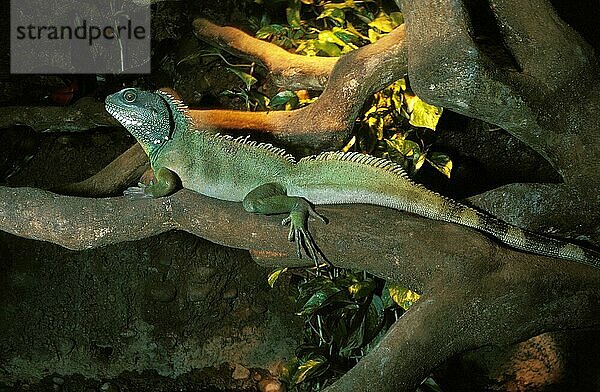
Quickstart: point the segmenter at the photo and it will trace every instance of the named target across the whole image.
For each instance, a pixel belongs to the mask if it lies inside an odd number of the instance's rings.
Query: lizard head
[[[159,91],[153,92],[145,91],[134,88],[126,88],[107,97],[105,101],[106,110],[126,128],[139,142],[149,156],[160,148],[171,139],[178,126],[183,123],[188,124],[185,115],[185,108],[181,103],[169,94]]]

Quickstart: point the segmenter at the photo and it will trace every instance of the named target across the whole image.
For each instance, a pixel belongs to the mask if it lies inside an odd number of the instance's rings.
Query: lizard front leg
[[[300,258],[303,245],[308,256],[318,265],[318,255],[320,254],[324,261],[328,262],[318,247],[307,227],[308,216],[320,219],[323,223],[327,223],[326,219],[315,211],[311,205],[303,198],[287,195],[285,188],[278,184],[274,183],[268,183],[260,186],[249,192],[245,197],[242,203],[245,210],[251,212],[262,214],[276,214],[289,213],[289,216],[282,221],[283,225],[289,224],[290,226],[288,237],[289,241],[295,241],[297,246],[297,254]]]
[[[139,182],[138,187],[130,187],[123,192],[125,196],[136,198],[146,198],[151,197],[156,198],[165,196],[173,193],[177,186],[177,176],[174,172],[164,167],[162,167],[154,171],[154,179],[147,186]]]

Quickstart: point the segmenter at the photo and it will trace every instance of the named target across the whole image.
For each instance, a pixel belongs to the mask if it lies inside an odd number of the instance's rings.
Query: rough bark
[[[408,34],[405,47],[403,27],[376,43],[349,54],[337,60],[322,96],[313,105],[293,112],[243,113],[224,111],[191,111],[199,127],[268,132],[283,140],[300,134],[322,146],[332,143],[350,129],[359,108],[372,92],[403,75],[407,64],[413,90],[425,100],[502,127],[544,156],[564,178],[564,184],[511,184],[472,198],[473,202],[503,219],[538,229],[597,236],[600,217],[597,165],[600,155],[597,118],[600,113],[600,85],[596,60],[588,46],[556,16],[546,0],[534,0],[525,5],[511,0],[490,0],[491,9],[499,23],[506,47],[518,63],[518,70],[500,68],[482,51],[470,35],[471,16],[462,2],[451,0],[413,0],[403,5]],[[600,327],[600,272],[574,263],[519,252],[502,246],[473,230],[374,206],[320,207],[332,222],[327,227],[311,224],[316,238],[331,261],[341,267],[361,268],[424,293],[423,299],[395,324],[382,343],[328,391],[411,390],[441,362],[466,350],[490,344],[509,344],[546,331]],[[150,236],[171,229],[182,229],[224,245],[251,250],[253,257],[264,265],[289,266],[305,263],[296,259],[277,218],[260,217],[243,212],[239,205],[202,197],[186,190],[158,200],[92,199],[65,197],[33,189],[0,188],[0,229],[26,237],[55,242],[75,250]],[[223,29],[196,21],[204,39],[213,39],[233,50],[245,50],[268,67],[264,49],[244,47],[253,41],[230,29]],[[246,44],[238,46],[236,37]]]
[[[94,197],[115,195],[121,192],[124,185],[135,183],[146,171],[150,170],[149,161],[140,144],[136,143],[130,148],[93,176],[79,182],[58,187],[52,190],[55,192],[66,195],[73,195],[89,197]]]
[[[9,127],[15,125],[26,125],[39,132],[65,132],[86,131],[92,128],[104,126],[117,126],[119,123],[104,110],[104,105],[90,98],[82,98],[72,105],[65,107],[53,107],[49,106],[31,107],[16,106],[0,107],[0,128]]]
[[[507,50],[514,56],[520,70],[500,68],[483,52],[470,35],[471,18],[475,18],[463,2],[447,0],[420,0],[403,2],[402,6],[408,28],[406,44],[409,52],[409,72],[412,88],[421,98],[470,117],[478,118],[501,127],[541,154],[563,176],[564,184],[546,186],[518,184],[508,185],[470,199],[478,206],[510,222],[541,230],[553,229],[569,235],[585,232],[596,239],[600,234],[598,224],[600,220],[600,196],[597,191],[600,181],[594,162],[600,162],[599,128],[596,119],[600,114],[600,89],[597,60],[591,47],[572,29],[561,20],[546,0],[531,1],[526,4],[509,0],[490,1],[491,9],[495,16]],[[521,202],[526,194],[531,203]]]

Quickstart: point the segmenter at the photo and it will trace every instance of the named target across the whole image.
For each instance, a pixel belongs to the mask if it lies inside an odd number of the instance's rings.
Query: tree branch
[[[143,238],[174,229],[183,230],[226,246],[252,250],[262,264],[279,265],[289,263],[296,265],[311,265],[309,260],[298,262],[294,246],[287,241],[287,230],[279,226],[280,217],[266,217],[242,211],[241,204],[213,199],[185,189],[167,197],[156,199],[131,199],[124,197],[104,198],[100,199],[63,196],[34,188],[16,188],[0,187],[0,229],[24,237],[52,242],[70,249],[79,250]],[[486,274],[496,270],[506,257],[499,249],[525,257],[542,264],[560,265],[564,270],[575,263],[533,255],[529,255],[500,246],[478,231],[461,226],[427,219],[412,214],[369,205],[354,205],[346,207],[324,206],[318,208],[332,221],[326,226],[311,223],[312,231],[325,252],[341,267],[355,268],[359,265],[381,276],[394,281],[410,282],[411,287],[422,291],[441,273],[445,281],[455,281],[461,285],[469,276]],[[386,227],[381,226],[381,220],[386,220]],[[394,233],[405,233],[400,238]],[[419,242],[412,240],[418,235]],[[439,238],[448,239],[440,243]]]
[[[518,342],[545,332],[572,329],[598,328],[599,323],[600,299],[595,293],[591,298],[589,288],[597,293],[600,287],[597,278],[579,276],[574,279],[572,270],[565,274],[556,263],[548,266],[549,271],[526,255],[513,254],[502,254],[503,263],[494,273],[480,276],[479,285],[475,275],[468,277],[466,286],[442,279],[394,324],[380,344],[331,387],[326,392],[349,391],[371,391],[376,384],[379,391],[412,391],[428,374],[428,369],[434,369],[444,361],[466,351],[489,345],[504,346]]]
[[[331,261],[341,267],[365,270],[424,293],[424,297],[400,319],[379,346],[328,391],[371,391],[375,384],[379,390],[410,390],[428,374],[429,370],[452,355],[487,344],[509,344],[546,331],[583,328],[600,328],[600,271],[574,263],[521,252],[501,246],[484,235],[471,229],[376,206],[355,205],[318,207],[332,222],[326,226],[310,222],[315,237]],[[183,230],[227,246],[252,250],[252,255],[261,264],[283,266],[311,265],[311,261],[296,259],[293,246],[286,240],[286,229],[279,225],[280,217],[266,217],[244,212],[239,204],[207,198],[186,189],[166,198],[131,200],[124,197],[101,199],[66,197],[31,188],[0,188],[0,229],[21,236],[54,242],[72,249],[83,249],[143,238],[173,229]]]
[[[535,83],[542,85],[550,91],[556,91],[572,81],[583,69],[588,69],[595,60],[593,50],[573,29],[561,20],[548,0],[522,2],[515,0],[491,0],[490,4],[502,32],[504,40],[519,64],[525,75],[536,79]]]
[[[522,9],[509,0],[489,2],[506,35],[506,45],[521,64],[522,72],[500,68],[481,51],[470,35],[471,28],[468,10],[463,2],[448,0],[419,0],[402,2],[407,27],[407,44],[411,85],[418,95],[429,102],[500,126],[538,152],[552,164],[563,177],[565,184],[542,188],[532,184],[531,192],[539,195],[540,200],[561,200],[543,218],[545,231],[557,226],[556,222],[567,223],[564,233],[571,233],[586,228],[589,235],[598,236],[600,232],[595,232],[599,218],[600,202],[596,190],[600,185],[600,178],[592,162],[600,162],[600,143],[597,137],[600,127],[596,120],[600,115],[600,74],[588,45],[558,18],[545,0],[532,0]],[[517,199],[527,185],[510,188],[516,192],[510,199],[527,210],[527,216],[539,215],[538,203],[526,203]],[[498,203],[496,192],[475,198],[478,205],[485,209]],[[510,209],[490,208],[490,212],[507,221],[515,219]],[[557,51],[562,54],[552,61],[546,57]],[[561,93],[553,93],[556,88],[561,88]],[[490,202],[484,199],[489,196],[494,196]]]
[[[150,169],[149,161],[147,156],[139,143],[135,143],[134,145],[93,176],[79,182],[62,186],[52,189],[52,191],[65,195],[74,195],[88,197],[95,197],[115,195],[120,194],[124,185],[131,184],[139,180],[142,175]]]
[[[600,195],[596,192],[585,194],[564,184],[552,184],[516,183],[502,186],[469,198],[469,202],[481,209],[508,222],[517,226],[541,233],[548,232],[570,238],[588,239],[593,243],[600,245],[600,212],[597,208],[600,204]]]
[[[195,36],[211,45],[220,47],[230,53],[260,64],[266,68],[275,85],[289,89],[304,89],[321,90],[325,87],[328,78],[338,58],[332,57],[310,57],[292,54],[278,46],[250,36],[236,28],[218,26],[204,19],[196,19],[193,23]]]
[[[0,128],[9,127],[15,125],[26,125],[39,132],[45,131],[52,132],[69,132],[86,131],[93,128],[104,126],[114,127],[120,125],[117,121],[105,111],[103,103],[98,102],[92,98],[82,98],[70,106],[64,107],[47,106],[33,107],[14,106],[0,107]]]
[[[403,9],[409,29],[407,39],[411,85],[418,95],[432,103],[446,107],[471,117],[475,117],[502,127],[541,154],[562,174],[566,183],[575,186],[581,185],[582,178],[590,178],[587,172],[589,159],[600,159],[598,144],[592,135],[597,135],[597,124],[589,128],[581,124],[582,111],[586,110],[598,115],[598,89],[592,81],[598,73],[591,50],[576,33],[562,23],[544,0],[533,0],[523,7],[511,8],[512,1],[492,1],[492,11],[499,11],[497,17],[507,33],[506,43],[523,68],[522,72],[500,69],[480,50],[471,37],[468,11],[462,2],[447,0],[441,2],[430,0],[405,2]],[[580,91],[580,86],[589,86],[594,92]],[[569,149],[565,145],[577,145],[576,155]],[[552,94],[557,88],[561,88],[561,94]],[[562,52],[555,58],[554,52]]]
[[[268,133],[271,137],[288,145],[309,145],[318,149],[330,149],[338,146],[347,137],[362,106],[368,97],[394,81],[400,79],[407,71],[406,65],[407,61],[404,43],[404,27],[400,26],[385,37],[373,44],[362,47],[339,58],[332,69],[327,86],[319,98],[312,105],[292,111],[246,112],[223,110],[190,110],[189,113],[197,128],[245,132]],[[249,39],[253,42],[258,41],[262,45],[275,46],[252,38],[241,36],[243,40]],[[231,36],[237,37],[244,33],[233,32],[231,28],[226,28]],[[284,60],[280,66],[287,65]]]

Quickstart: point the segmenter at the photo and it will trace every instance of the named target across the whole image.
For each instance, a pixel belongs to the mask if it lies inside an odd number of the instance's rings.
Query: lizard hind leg
[[[327,224],[327,219],[317,213],[309,203],[303,198],[287,195],[284,187],[275,183],[268,183],[259,186],[247,194],[242,202],[245,210],[250,212],[267,215],[289,213],[289,215],[282,221],[282,225],[289,225],[290,227],[288,238],[291,242],[295,241],[296,243],[298,257],[302,257],[302,252],[303,248],[307,256],[313,260],[318,267],[320,258],[329,264],[326,258],[319,248],[308,229],[308,218],[311,217],[318,219]]]

